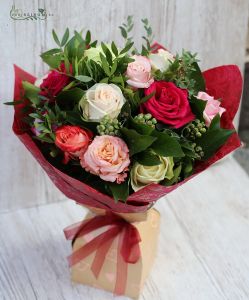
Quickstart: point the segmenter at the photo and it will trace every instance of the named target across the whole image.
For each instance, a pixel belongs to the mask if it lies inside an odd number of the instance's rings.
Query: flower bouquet
[[[53,30],[53,37],[57,46],[41,54],[42,60],[51,68],[44,77],[38,79],[15,66],[15,82],[14,103],[15,111],[13,131],[32,154],[58,188],[68,197],[89,208],[90,212],[86,219],[65,229],[66,238],[73,240],[73,254],[69,257],[73,280],[136,298],[138,296],[155,255],[160,213],[151,208],[156,201],[240,146],[240,141],[234,129],[232,122],[239,105],[242,86],[242,79],[239,69],[233,65],[218,67],[201,73],[196,55],[187,51],[174,55],[157,43],[153,43],[153,34],[147,19],[142,20],[147,35],[143,37],[144,43],[140,51],[135,47],[132,38],[133,18],[129,16],[126,23],[120,26],[125,45],[120,48],[113,41],[109,44],[92,42],[90,30],[84,35],[76,30],[71,38],[67,28],[61,40]]]

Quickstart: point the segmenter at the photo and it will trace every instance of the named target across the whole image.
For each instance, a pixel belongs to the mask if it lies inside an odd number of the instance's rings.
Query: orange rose
[[[63,162],[66,164],[68,162],[70,158],[74,159],[77,158],[82,155],[87,149],[93,135],[90,131],[83,129],[78,126],[64,125],[65,126],[58,127],[55,133],[56,137],[55,142],[56,146],[61,149],[64,153],[64,158]]]

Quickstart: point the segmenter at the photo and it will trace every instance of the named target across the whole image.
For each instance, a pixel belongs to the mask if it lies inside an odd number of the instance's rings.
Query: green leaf
[[[40,116],[40,115],[36,113],[30,113],[29,116],[36,119],[37,117],[39,120]]]
[[[73,125],[85,126],[83,125],[85,125],[82,119],[82,116],[78,113],[80,112],[70,111],[66,111],[66,118],[67,122],[68,122]]]
[[[128,36],[126,31],[124,27],[120,26],[119,27],[121,31],[121,36],[122,34],[123,38],[127,39]]]
[[[184,179],[190,176],[193,172],[193,160],[191,158],[187,158],[183,160],[182,167],[182,171],[184,178]]]
[[[78,75],[80,76],[75,76],[76,79],[80,81],[85,83],[89,82],[93,80],[94,79],[90,77],[85,75]]]
[[[203,114],[203,110],[204,112],[207,102],[207,101],[202,100],[195,98],[197,97],[192,97],[190,101],[190,104],[192,112],[194,113],[196,117],[202,121],[204,121]]]
[[[130,42],[132,43],[128,43],[125,47],[124,50],[123,48],[119,55],[125,54],[126,53],[130,50],[134,43],[135,42]]]
[[[88,30],[86,34],[85,40],[86,42],[86,44],[90,44],[91,40],[91,32]]]
[[[32,84],[27,81],[22,81],[22,85],[24,89],[25,93],[25,97],[31,101],[34,105],[38,105],[40,103],[40,99],[38,97],[39,91],[40,93],[40,88],[39,88]]]
[[[220,129],[220,117],[219,112],[212,120],[208,130]]]
[[[71,81],[69,84],[64,87],[62,91],[65,91],[70,89],[76,86],[77,84],[77,82],[75,81]]]
[[[68,58],[66,54],[64,54],[64,61],[65,65],[66,73],[70,73],[70,63]]]
[[[156,141],[157,138],[152,136],[146,135],[142,135],[138,133],[133,129],[121,128],[120,130],[129,148],[131,156],[137,153],[141,152],[145,150],[152,145],[152,143]]]
[[[209,130],[204,134],[203,133],[202,137],[197,140],[197,144],[201,146],[204,152],[204,156],[202,159],[206,160],[214,154],[227,140],[235,131],[234,130],[222,129],[223,128],[215,129],[217,128]]]
[[[111,74],[110,70],[109,65],[105,57],[101,52],[100,55],[100,56],[102,64],[103,69],[107,76],[111,76]]]
[[[34,138],[47,143],[54,144],[54,140],[51,138],[45,135],[44,136],[42,135],[38,136],[34,136],[33,138]]]
[[[41,56],[42,60],[52,68],[54,69],[58,69],[59,66],[61,62],[61,54],[51,55],[44,55],[42,54]]]
[[[205,82],[201,71],[197,62],[194,62],[192,66],[196,70],[191,73],[191,79],[193,79],[195,80],[195,84],[194,89],[195,87],[196,92],[203,91],[205,91],[206,87],[205,89]]]
[[[141,104],[146,102],[147,101],[155,95],[155,91],[146,96],[141,99],[139,103]]]
[[[77,87],[74,88],[69,90],[63,91],[59,94],[58,93],[57,99],[57,103],[60,104],[74,103],[78,103],[79,101],[83,96],[85,92],[81,89]]]
[[[67,43],[69,36],[69,29],[67,28],[63,36],[61,43],[61,47],[62,47]]]
[[[89,45],[91,48],[95,48],[97,46],[97,42],[99,41],[96,40]]]
[[[174,177],[171,179],[170,180],[166,179],[163,182],[159,183],[165,186],[170,186],[176,183],[177,183],[179,177],[182,169],[182,165],[181,164],[173,170],[174,174]]]
[[[54,30],[53,28],[52,33],[54,40],[59,47],[61,47],[61,45],[57,35],[55,31]]]
[[[109,77],[106,77],[102,79],[99,83],[108,83],[109,81]]]
[[[120,184],[114,183],[109,183],[107,184],[111,191],[114,198],[115,202],[118,202],[120,200],[124,202],[126,202],[127,199],[129,195],[129,180],[126,180],[126,181]]]
[[[124,85],[124,81],[122,76],[115,76],[117,77],[113,77],[111,80],[112,83],[117,83],[122,85],[123,87]]]
[[[111,70],[110,74],[113,75],[117,69],[117,59],[115,59],[111,68]]]
[[[136,158],[136,159],[139,163],[143,165],[148,166],[160,165],[161,163],[161,162],[160,158],[149,149],[143,152],[139,153]]]
[[[24,103],[23,100],[17,100],[15,101],[5,102],[2,104],[7,105],[13,106]]]
[[[45,52],[44,52],[39,56],[43,57],[41,56],[47,56],[59,53],[61,53],[61,49],[57,48],[54,48],[49,50]]]
[[[159,155],[167,157],[167,156],[178,157],[182,157],[184,156],[184,152],[182,151],[180,143],[176,140],[176,138],[169,136],[167,133],[163,132],[159,132],[155,130],[154,130],[152,134],[152,136],[156,137],[158,139],[152,144],[151,148]]]
[[[112,54],[108,47],[102,42],[101,45],[103,51],[106,57],[106,59],[109,65],[112,65]]]
[[[111,48],[113,53],[117,58],[118,55],[118,50],[114,42],[111,43]]]

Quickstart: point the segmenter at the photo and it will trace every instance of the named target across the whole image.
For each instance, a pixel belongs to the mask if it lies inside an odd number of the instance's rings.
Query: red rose
[[[47,74],[40,86],[41,91],[40,93],[41,95],[46,97],[51,100],[60,93],[63,88],[70,82],[70,77],[65,74],[61,74],[65,72],[65,65],[63,64],[62,63],[59,70],[53,70]]]
[[[55,142],[56,146],[61,149],[64,153],[64,163],[68,162],[70,158],[74,159],[80,157],[87,149],[91,139],[93,135],[90,131],[86,130],[83,129],[78,126],[64,125],[65,126],[58,127],[55,133],[56,137]]]
[[[151,84],[149,88],[145,89],[145,96],[155,92],[155,95],[141,105],[141,111],[149,113],[155,118],[162,123],[167,124],[175,128],[179,128],[190,122],[195,119],[195,117],[191,110],[188,99],[187,91],[179,88],[172,82],[158,81]]]

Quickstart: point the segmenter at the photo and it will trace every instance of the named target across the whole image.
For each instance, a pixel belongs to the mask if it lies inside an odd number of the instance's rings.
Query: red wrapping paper
[[[60,191],[65,194],[68,198],[75,200],[77,203],[103,209],[110,210],[114,212],[131,213],[146,211],[154,203],[160,198],[171,192],[206,169],[213,164],[237,148],[241,145],[238,135],[235,132],[227,141],[209,160],[199,163],[195,168],[194,174],[183,181],[170,187],[166,187],[158,184],[151,184],[129,196],[126,203],[118,202],[116,204],[113,198],[98,191],[84,183],[65,174],[50,164],[46,159],[32,138],[31,134],[26,125],[22,120],[21,108],[26,104],[15,105],[15,112],[13,126],[13,131],[18,137],[45,171]],[[234,128],[232,122],[239,106],[242,88],[242,78],[238,67],[234,65],[227,65],[208,70],[203,73],[206,84],[206,92],[218,99],[222,98],[222,105],[227,111],[221,116],[221,123],[223,128],[231,129]],[[22,87],[22,81],[25,80],[34,83],[35,77],[29,74],[18,67],[14,65],[15,71],[15,80],[14,101],[22,99],[23,90]]]

